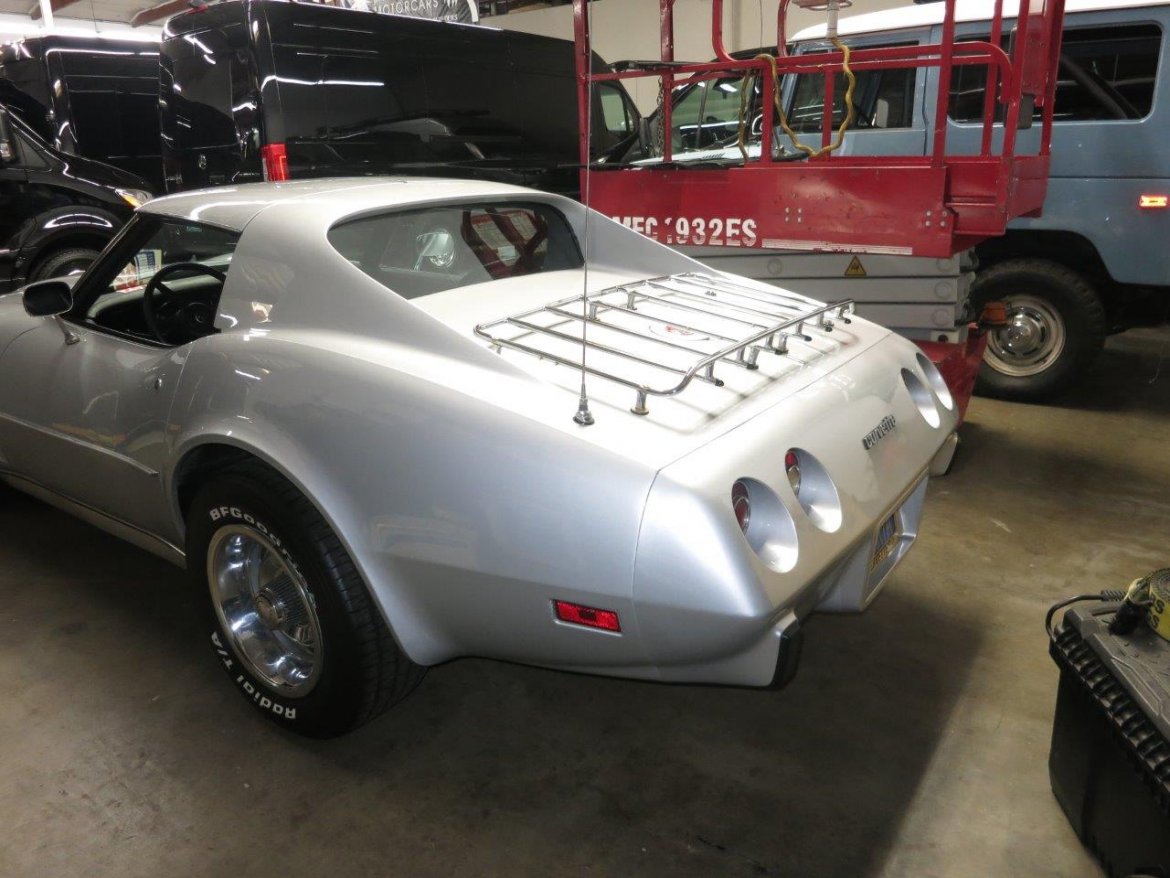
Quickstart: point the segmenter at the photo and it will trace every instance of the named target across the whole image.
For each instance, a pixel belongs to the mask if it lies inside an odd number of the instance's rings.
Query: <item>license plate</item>
[[[900,536],[896,513],[886,519],[879,529],[875,543],[875,549],[870,564],[871,570],[878,566],[891,555],[898,545]]]

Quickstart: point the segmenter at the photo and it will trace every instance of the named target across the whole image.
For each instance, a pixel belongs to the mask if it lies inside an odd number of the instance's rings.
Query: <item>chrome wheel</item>
[[[990,335],[984,359],[990,367],[1003,374],[1016,377],[1034,376],[1050,367],[1060,356],[1066,345],[1066,328],[1062,316],[1046,300],[1030,296],[1015,295],[1006,297],[1008,325]]]
[[[207,551],[207,577],[214,609],[237,657],[253,675],[287,698],[307,695],[320,676],[322,660],[322,636],[315,604],[304,581],[266,537],[252,527],[231,524],[215,532]]]

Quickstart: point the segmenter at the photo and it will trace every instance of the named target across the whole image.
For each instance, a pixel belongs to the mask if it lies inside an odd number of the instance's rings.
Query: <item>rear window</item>
[[[550,206],[536,203],[499,202],[436,206],[364,218],[337,225],[327,235],[332,246],[347,260],[386,287],[408,299],[493,280],[582,267],[583,259],[577,241],[566,219]]]
[[[524,35],[478,29],[464,36],[461,30],[402,17],[346,15],[339,10],[324,8],[301,20],[272,19],[272,70],[279,87],[279,106],[270,100],[266,107],[270,117],[277,109],[293,177],[325,167],[339,172],[364,173],[394,165],[557,159],[572,163],[576,158],[576,104],[572,44],[539,40]]]

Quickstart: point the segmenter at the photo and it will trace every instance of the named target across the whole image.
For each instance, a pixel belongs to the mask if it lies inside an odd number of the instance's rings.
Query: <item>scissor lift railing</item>
[[[830,153],[798,161],[780,160],[774,155],[780,119],[774,105],[776,83],[769,60],[732,58],[722,44],[723,0],[712,0],[712,47],[716,62],[676,63],[673,48],[673,0],[660,0],[661,60],[619,72],[596,73],[589,70],[590,30],[585,0],[574,0],[581,130],[582,189],[592,207],[614,217],[637,217],[637,225],[667,244],[717,244],[721,241],[693,240],[693,223],[751,219],[753,234],[726,243],[768,249],[806,249],[949,257],[989,237],[1002,235],[1010,219],[1039,213],[1046,195],[1054,94],[1064,10],[1063,0],[1019,0],[1005,17],[1004,0],[995,1],[988,40],[956,42],[955,0],[946,0],[940,44],[853,50],[848,64],[853,71],[938,67],[931,140],[926,154],[863,156]],[[760,155],[738,161],[691,164],[674,160],[670,135],[663,136],[661,163],[589,166],[588,90],[593,82],[655,77],[661,82],[663,131],[670,132],[673,88],[686,82],[752,72],[762,77]],[[988,75],[979,153],[957,155],[948,150],[947,125],[951,73],[958,66],[985,67]],[[834,77],[846,63],[842,51],[788,56],[782,41],[785,2],[781,2],[776,74],[824,74],[825,99],[820,142],[823,148],[833,140]],[[1017,133],[1033,124],[1033,107],[1042,110],[1038,149],[1030,154],[1017,154]],[[1010,54],[1001,47],[1006,18],[1015,18],[1014,45]],[[674,240],[680,228],[689,240]]]

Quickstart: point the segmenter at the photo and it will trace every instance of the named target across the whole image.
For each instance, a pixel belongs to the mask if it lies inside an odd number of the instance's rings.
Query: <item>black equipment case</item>
[[[1088,610],[1070,609],[1049,650],[1061,671],[1049,763],[1050,782],[1056,797],[1082,842],[1097,855],[1111,878],[1140,874],[1170,878],[1170,644],[1144,625],[1125,638],[1108,633],[1108,625],[1118,604],[1110,604]]]

